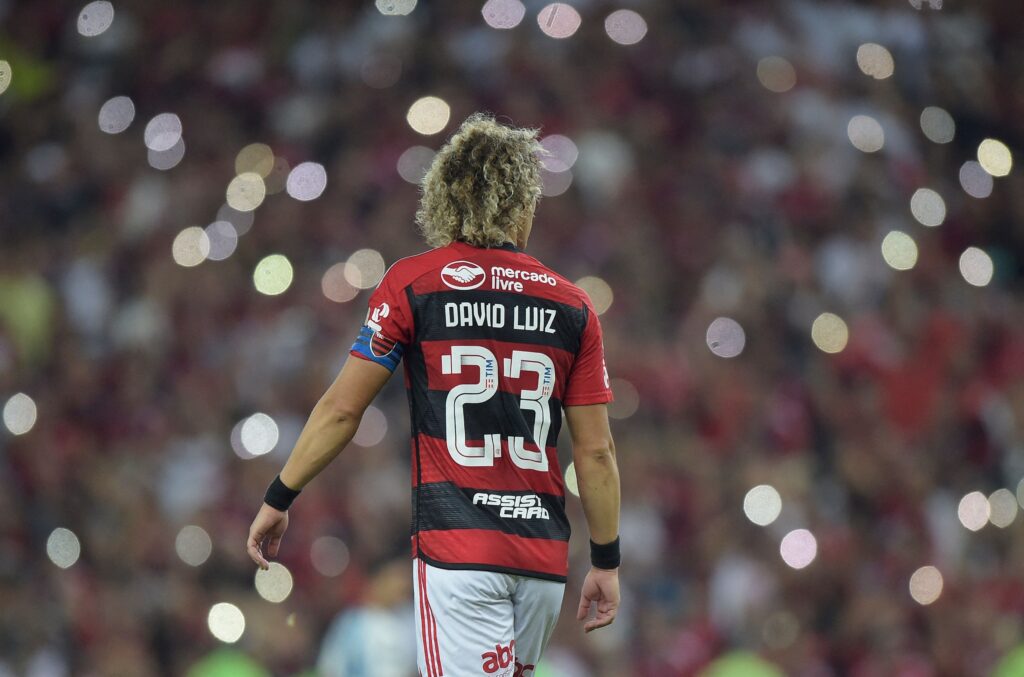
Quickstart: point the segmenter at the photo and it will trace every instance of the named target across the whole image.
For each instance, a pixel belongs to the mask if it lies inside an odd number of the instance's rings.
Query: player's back
[[[565,580],[569,526],[564,509],[564,488],[556,452],[562,406],[605,403],[611,399],[603,363],[600,326],[587,297],[577,287],[514,247],[482,248],[456,243],[396,262],[388,272],[371,301],[367,326],[353,352],[393,368],[404,354],[412,417],[413,451],[413,554],[438,567],[493,570]]]

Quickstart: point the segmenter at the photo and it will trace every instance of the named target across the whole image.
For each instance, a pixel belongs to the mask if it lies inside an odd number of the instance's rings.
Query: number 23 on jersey
[[[465,406],[487,402],[499,391],[498,360],[492,352],[483,346],[453,346],[451,352],[442,356],[442,374],[464,374],[465,367],[478,370],[478,381],[459,384],[448,392],[445,409],[447,449],[454,461],[462,466],[493,466],[495,458],[501,455],[501,433],[488,433],[483,436],[483,446],[471,446],[466,439]],[[522,389],[518,396],[520,409],[534,413],[533,439],[538,451],[525,449],[526,439],[522,436],[509,436],[508,447],[511,459],[518,468],[547,472],[548,462],[545,446],[551,423],[549,403],[555,384],[555,367],[550,357],[540,352],[514,350],[511,357],[503,360],[501,378],[520,379],[527,372],[537,373],[537,387]]]

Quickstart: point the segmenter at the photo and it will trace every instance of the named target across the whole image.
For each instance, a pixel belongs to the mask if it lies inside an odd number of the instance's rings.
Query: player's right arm
[[[590,533],[590,540],[599,548],[617,542],[619,530],[620,486],[614,443],[610,430],[606,404],[566,407],[565,413],[572,440],[574,465],[576,472],[580,496]],[[587,576],[583,585],[577,619],[582,621],[588,618],[592,606],[596,608],[595,617],[584,624],[586,633],[614,622],[620,600],[617,562],[615,567],[607,569],[593,566]]]
[[[410,313],[400,284],[388,272],[371,297],[366,321],[341,372],[313,409],[283,469],[268,489],[264,501],[251,526],[247,543],[248,554],[261,569],[270,567],[262,548],[266,541],[268,556],[277,556],[282,537],[288,525],[288,508],[301,489],[325,468],[349,443],[356,433],[364,412],[399,364],[411,334]]]
[[[366,360],[349,358],[336,379],[314,407],[278,479],[285,487],[296,493],[321,472],[350,442],[357,430],[366,409],[393,373],[384,366]],[[263,552],[264,542],[270,557],[277,556],[282,537],[288,525],[288,512],[274,507],[264,501],[251,526],[246,546],[250,558],[262,569],[268,569],[269,564]]]

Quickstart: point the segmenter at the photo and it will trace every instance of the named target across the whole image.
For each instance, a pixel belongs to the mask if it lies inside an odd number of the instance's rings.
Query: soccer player
[[[469,117],[437,155],[425,177],[417,221],[432,250],[399,261],[390,268],[371,297],[366,321],[339,375],[314,408],[286,464],[270,486],[248,535],[247,552],[262,569],[278,552],[288,521],[288,508],[297,495],[353,438],[365,410],[403,359],[412,419],[412,545],[418,662],[422,677],[460,677],[472,675],[531,676],[558,618],[566,579],[570,529],[564,508],[564,487],[556,451],[563,407],[571,435],[579,491],[590,532],[592,566],[584,581],[577,617],[587,632],[613,623],[619,603],[619,479],[606,405],[611,399],[598,318],[585,292],[524,253],[540,191],[540,150],[536,130],[511,128],[479,114]]]

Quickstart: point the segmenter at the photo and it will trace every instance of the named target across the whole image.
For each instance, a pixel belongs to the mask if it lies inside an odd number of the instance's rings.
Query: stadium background
[[[783,3],[645,0],[546,2],[339,2],[0,2],[0,604],[0,675],[295,675],[323,666],[323,675],[408,675],[412,645],[409,602],[407,413],[400,379],[394,379],[367,417],[356,443],[298,500],[277,567],[257,585],[242,543],[250,520],[312,404],[340,366],[363,318],[367,294],[387,263],[423,249],[412,223],[421,168],[461,119],[479,109],[543,131],[550,154],[530,252],[588,289],[603,313],[623,485],[624,607],[614,627],[585,637],[571,618],[586,560],[585,530],[576,498],[567,608],[539,676],[815,675],[1021,675],[1024,552],[1016,497],[1024,469],[1024,311],[1020,297],[1024,180],[1011,161],[1024,142],[1024,5],[1013,2],[791,0]]]

